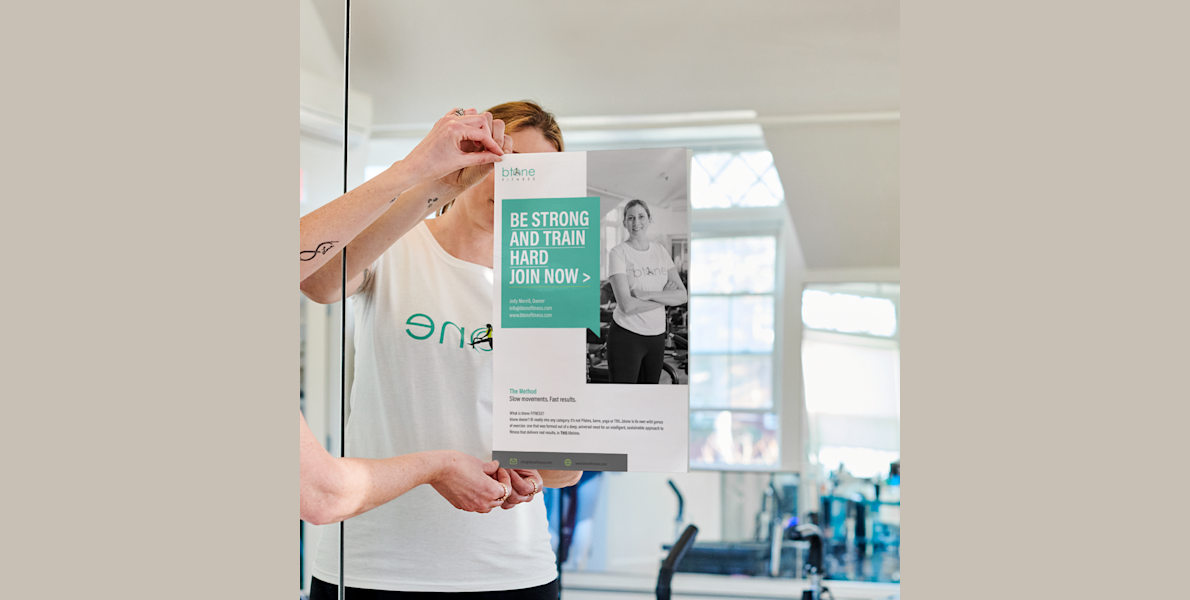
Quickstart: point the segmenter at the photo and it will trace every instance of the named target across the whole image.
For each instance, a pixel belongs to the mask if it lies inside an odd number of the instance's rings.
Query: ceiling
[[[599,2],[479,1],[356,0],[351,3],[351,87],[372,97],[373,126],[382,129],[429,123],[456,105],[484,107],[512,99],[533,98],[563,119],[592,116],[655,115],[720,111],[754,111],[785,187],[787,204],[808,269],[899,267],[899,4],[889,0],[761,0],[736,2],[685,0],[606,0]],[[342,61],[344,13],[342,0],[309,0],[338,61]],[[306,52],[308,26],[303,24],[303,68],[311,68]]]
[[[688,181],[683,172],[687,153],[679,149],[658,148],[615,152],[589,152],[588,157],[588,188],[601,198],[601,214],[605,214],[612,209],[630,200],[640,198],[648,202],[651,208],[677,213],[686,213]]]

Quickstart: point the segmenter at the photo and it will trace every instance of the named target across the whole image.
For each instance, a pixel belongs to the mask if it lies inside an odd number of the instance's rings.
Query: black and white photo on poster
[[[688,384],[688,277],[690,241],[688,179],[689,152],[681,147],[624,151],[594,151],[588,153],[587,195],[600,197],[600,335],[588,330],[586,337],[586,383],[655,384]]]

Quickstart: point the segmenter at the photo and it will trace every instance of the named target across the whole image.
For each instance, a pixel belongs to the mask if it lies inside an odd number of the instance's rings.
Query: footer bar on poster
[[[627,471],[627,454],[573,453],[539,452],[524,452],[493,450],[492,458],[499,461],[501,467],[508,468],[594,471]]]

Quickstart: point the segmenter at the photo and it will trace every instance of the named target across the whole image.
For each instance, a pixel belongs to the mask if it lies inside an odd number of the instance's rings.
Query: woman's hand
[[[452,111],[437,121],[429,133],[401,162],[427,180],[453,176],[459,181],[467,168],[486,165],[489,172],[491,163],[498,161],[504,153],[504,123],[487,112],[478,115],[474,109],[469,109],[460,115]]]
[[[494,169],[493,163],[485,163],[477,165],[468,166],[447,174],[438,180],[454,189],[456,195],[462,192],[476,184]],[[493,140],[500,145],[504,155],[513,152],[513,137],[505,135],[505,124],[499,118],[492,121]],[[474,109],[469,109],[465,114],[475,113]]]
[[[509,486],[511,490],[508,497],[500,507],[507,510],[518,504],[531,501],[537,492],[541,491],[545,486],[541,476],[536,470],[524,469],[508,469],[500,468],[496,479],[501,483]]]
[[[494,480],[499,467],[498,461],[484,461],[458,451],[440,451],[443,464],[431,483],[433,488],[456,508],[471,512],[487,513],[494,508],[503,504],[512,493],[510,484]]]

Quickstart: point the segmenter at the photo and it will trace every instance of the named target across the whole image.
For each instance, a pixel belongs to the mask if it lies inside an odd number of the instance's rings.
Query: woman
[[[467,343],[492,321],[492,274],[494,183],[490,163],[473,177],[468,171],[417,186],[396,198],[396,205],[420,206],[425,211],[452,200],[451,209],[435,219],[412,221],[389,209],[348,245],[346,294],[356,296],[356,365],[345,447],[356,456],[393,456],[447,447],[478,459],[490,457],[492,448],[491,352],[495,349]],[[399,598],[430,593],[469,597],[533,599],[557,599],[556,569],[540,489],[573,485],[582,474],[578,471],[499,470],[497,476],[511,488],[501,510],[484,514],[456,510],[434,491],[421,487],[347,522],[344,545],[346,597]],[[560,131],[552,115],[532,102],[509,102],[489,109],[494,118],[503,123],[506,152],[555,152],[563,149]],[[325,531],[312,572],[311,599],[334,598],[338,572],[338,530]],[[339,261],[329,261],[302,284],[303,293],[317,302],[335,302],[341,297]]]
[[[331,456],[318,442],[300,411],[300,518],[317,526],[344,520],[379,506],[422,484],[428,484],[457,509],[485,513],[508,502],[510,477],[498,473],[498,463],[470,456],[456,450],[431,450],[382,458],[339,458]],[[373,179],[301,219],[300,275],[302,282],[333,258],[337,260],[340,249],[387,211],[401,214],[408,220],[423,218],[430,207],[404,203],[390,207],[401,193],[424,181],[467,174],[474,178],[481,173],[477,168],[499,160],[503,152],[503,124],[489,113],[477,114],[475,110],[455,109],[442,118],[410,154]]]
[[[652,222],[651,211],[644,201],[635,198],[624,207],[623,225],[629,234],[629,239],[609,251],[609,277],[616,302],[608,335],[607,354],[611,383],[630,383],[655,384],[659,382],[663,364],[666,326],[666,307],[684,304],[687,300],[687,293],[668,249],[648,238],[648,229]]]

